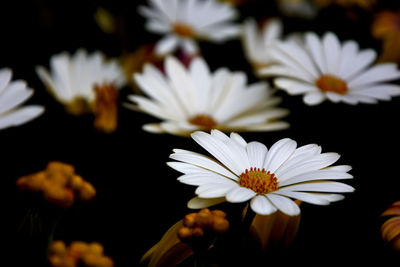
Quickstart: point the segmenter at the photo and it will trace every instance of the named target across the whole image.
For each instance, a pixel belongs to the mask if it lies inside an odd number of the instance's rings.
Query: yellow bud
[[[211,213],[204,212],[200,212],[196,215],[195,222],[196,226],[201,227],[210,227],[212,224],[213,219]]]
[[[195,220],[197,213],[190,213],[192,214],[188,214],[184,217],[183,221],[183,225],[187,227],[193,227],[195,223]]]
[[[82,257],[82,260],[86,266],[90,266],[90,267],[94,266],[98,266],[99,256],[94,254],[90,252],[86,252]]]
[[[73,166],[72,165],[61,162],[55,161],[50,161],[47,166],[46,171],[51,174],[58,173],[64,173],[64,175],[69,176],[73,175],[75,171]]]
[[[83,255],[88,251],[89,247],[85,242],[79,241],[75,241],[70,244],[69,255],[70,255],[76,259],[78,259],[82,257],[82,255]]]
[[[97,266],[95,267],[112,267],[114,266],[114,262],[113,261],[110,257],[106,256],[103,256],[99,258],[97,262]]]
[[[77,175],[75,175],[71,177],[70,182],[70,186],[73,190],[78,191],[82,188],[83,184],[83,180],[81,176]]]
[[[74,196],[72,191],[68,189],[63,188],[58,185],[51,182],[47,180],[44,184],[43,190],[44,198],[49,201],[64,207],[69,207],[73,204],[74,200]]]
[[[193,236],[197,237],[198,238],[203,237],[204,233],[203,229],[199,227],[195,227],[193,230]]]
[[[192,230],[190,228],[186,227],[181,227],[178,231],[178,237],[179,239],[184,241],[188,240],[192,238]]]
[[[224,218],[226,217],[226,213],[220,210],[214,210],[210,213],[212,213],[212,215],[219,217]]]

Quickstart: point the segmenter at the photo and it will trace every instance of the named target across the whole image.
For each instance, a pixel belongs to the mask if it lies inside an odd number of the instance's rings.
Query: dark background
[[[34,231],[30,233],[23,221],[26,214],[35,204],[14,185],[19,177],[44,169],[49,161],[58,160],[75,165],[77,173],[96,187],[98,194],[92,202],[77,204],[63,213],[54,237],[69,242],[73,240],[98,241],[105,245],[105,253],[115,260],[115,266],[137,266],[141,255],[155,243],[169,227],[189,212],[185,205],[194,194],[195,187],[182,185],[175,179],[180,175],[165,164],[173,147],[203,152],[191,139],[168,135],[155,135],[142,131],[141,126],[156,119],[120,106],[118,131],[109,135],[98,132],[93,128],[93,117],[89,115],[75,117],[66,113],[61,105],[48,94],[34,70],[36,64],[48,67],[50,56],[63,51],[75,52],[80,46],[91,52],[99,50],[112,57],[118,57],[125,51],[133,51],[142,44],[155,42],[160,37],[143,30],[144,19],[137,13],[136,6],[146,1],[64,1],[35,0],[31,1],[14,1],[3,6],[0,18],[1,32],[0,66],[13,68],[14,78],[26,80],[36,93],[26,104],[40,104],[46,106],[46,112],[39,118],[22,126],[0,131],[1,148],[2,214],[4,225],[2,231],[7,249],[4,254],[13,261],[5,266],[42,266],[42,236]],[[354,180],[345,181],[357,189],[355,193],[347,194],[344,200],[325,207],[302,204],[302,219],[298,236],[290,249],[270,256],[265,264],[324,266],[330,265],[351,266],[377,262],[383,267],[400,258],[380,237],[379,229],[383,221],[380,215],[392,202],[400,200],[398,167],[400,146],[398,121],[400,98],[374,105],[362,105],[352,106],[327,102],[312,108],[303,104],[301,96],[292,97],[280,91],[283,101],[281,106],[289,108],[292,112],[286,119],[291,125],[291,129],[275,132],[241,134],[247,141],[257,140],[269,146],[281,138],[290,137],[301,145],[316,143],[322,146],[324,152],[339,152],[342,156],[337,164],[352,164]],[[371,13],[357,9],[353,11],[358,19],[348,19],[346,11],[336,6],[321,11],[320,15],[312,21],[283,17],[286,32],[311,30],[321,34],[328,30],[336,32],[342,40],[351,39],[357,40],[361,47],[380,49],[380,43],[370,37]],[[202,51],[212,70],[225,65],[232,70],[245,70],[251,82],[257,81],[244,58],[240,41],[236,40],[222,45],[201,42]],[[93,15],[98,6],[104,7],[124,22],[127,35],[123,37],[103,33],[94,22]],[[260,18],[279,14],[270,1],[253,1],[248,5],[240,7],[241,19],[251,16]],[[384,0],[372,12],[387,8],[398,9]],[[121,91],[120,102],[124,102],[131,89],[127,87]]]

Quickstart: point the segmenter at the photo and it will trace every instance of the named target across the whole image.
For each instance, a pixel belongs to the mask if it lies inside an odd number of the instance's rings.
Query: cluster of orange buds
[[[397,251],[400,251],[400,201],[396,201],[387,209],[383,212],[381,216],[392,216],[391,218],[385,221],[381,227],[381,233],[383,240],[387,242],[392,244],[393,249]]]
[[[63,207],[69,207],[74,203],[75,197],[83,201],[90,201],[96,194],[96,190],[90,183],[82,179],[82,177],[76,174],[73,166],[65,163],[53,161],[48,163],[47,167],[45,170],[19,178],[16,183],[19,188],[35,192],[39,192],[43,194],[45,200]]]
[[[91,243],[87,243],[80,241],[73,241],[68,248],[63,241],[55,241],[50,245],[49,252],[49,262],[52,267],[75,267],[79,266],[94,267],[113,267],[114,265],[113,261],[110,257],[103,255],[104,247],[99,243],[95,242]]]
[[[190,241],[194,238],[202,238],[205,234],[205,232],[224,233],[229,230],[229,223],[226,217],[226,213],[220,210],[215,210],[211,211],[208,209],[203,209],[196,213],[191,213],[185,216],[183,220],[183,225],[178,231],[178,235],[179,239],[185,242]]]

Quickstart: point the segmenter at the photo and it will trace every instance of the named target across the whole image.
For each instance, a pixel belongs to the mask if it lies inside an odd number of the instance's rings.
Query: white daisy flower
[[[260,70],[259,74],[267,76],[285,76],[274,79],[275,85],[293,95],[305,94],[303,99],[306,104],[313,105],[319,104],[326,99],[336,103],[341,101],[348,104],[367,103],[375,103],[379,100],[390,100],[392,96],[400,96],[400,86],[393,84],[387,84],[386,82],[400,78],[400,72],[394,63],[379,64],[371,66],[377,56],[375,51],[371,49],[360,50],[358,44],[354,41],[350,40],[341,44],[334,33],[328,32],[321,39],[314,33],[306,33],[304,45],[292,42],[283,42],[277,45],[271,54],[282,64],[267,67]]]
[[[117,107],[117,91],[126,83],[122,69],[116,60],[112,60],[106,61],[105,56],[99,52],[95,52],[89,55],[85,50],[80,49],[72,56],[66,52],[52,56],[50,60],[50,74],[43,66],[38,66],[36,69],[38,75],[49,90],[59,102],[65,105],[68,112],[78,115],[87,112],[94,112],[96,116],[95,124],[100,124],[104,123],[110,125],[99,125],[99,128],[106,127],[102,130],[109,131],[106,128],[115,126],[113,120]]]
[[[149,0],[150,7],[143,6],[139,7],[139,13],[146,17],[148,20],[145,26],[147,30],[156,33],[166,35],[156,45],[155,50],[158,55],[165,55],[171,53],[179,47],[183,49],[187,54],[192,55],[198,51],[198,47],[195,40],[206,40],[216,42],[221,42],[233,37],[239,36],[240,31],[240,27],[230,22],[238,16],[237,12],[229,3],[222,3],[216,0]]]
[[[253,19],[248,19],[244,22],[243,33],[242,40],[243,38],[243,45],[245,54],[248,60],[256,69],[276,63],[276,61],[270,54],[270,50],[272,45],[278,41],[282,40],[283,26],[281,20],[276,18],[272,18],[262,25],[261,29],[258,29],[257,22]]]
[[[21,105],[31,97],[34,92],[31,88],[28,88],[26,82],[22,80],[11,81],[12,75],[11,69],[5,68],[0,69],[0,130],[3,129],[14,126],[18,126],[32,120],[40,115],[44,112],[44,107],[37,105],[31,105],[20,107]]]
[[[280,98],[273,96],[271,91],[267,84],[263,82],[247,85],[247,75],[243,72],[232,72],[225,68],[220,68],[212,74],[203,58],[195,58],[187,69],[176,58],[168,57],[165,62],[165,75],[155,67],[149,64],[144,67],[143,73],[134,75],[135,80],[139,86],[148,97],[136,95],[129,95],[128,99],[137,104],[129,106],[133,109],[142,111],[162,120],[162,122],[143,125],[144,130],[156,133],[167,133],[186,136],[197,130],[208,130],[216,128],[226,131],[259,131],[280,130],[288,127],[288,123],[278,120],[288,114],[288,110],[275,107],[280,102]]]
[[[296,199],[313,204],[322,205],[327,205],[331,202],[343,199],[343,195],[337,193],[353,192],[354,188],[345,184],[331,180],[339,180],[353,178],[348,172],[352,167],[346,165],[330,166],[339,159],[340,155],[336,153],[321,153],[321,147],[313,144],[297,147],[296,142],[288,138],[282,139],[277,142],[268,149],[264,144],[257,142],[246,142],[239,134],[231,133],[229,137],[216,129],[209,134],[199,131],[192,134],[192,138],[215,158],[189,151],[180,149],[174,149],[174,153],[169,157],[179,162],[167,162],[169,166],[184,174],[177,179],[186,184],[199,186],[195,192],[198,196],[188,202],[189,208],[199,208],[211,206],[226,201],[233,203],[245,202],[250,200],[250,206],[255,213],[262,215],[268,215],[278,210],[288,215],[298,215],[300,211],[299,206],[291,199]]]

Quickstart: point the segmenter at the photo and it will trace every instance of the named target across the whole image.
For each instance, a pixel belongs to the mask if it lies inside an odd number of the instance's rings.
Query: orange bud
[[[219,217],[224,218],[226,217],[226,213],[220,210],[214,210],[210,213],[212,213],[212,215]]]
[[[70,180],[70,186],[73,190],[78,191],[82,188],[83,184],[83,180],[81,176],[77,175],[73,175]]]
[[[103,256],[99,258],[97,262],[97,267],[112,267],[114,266],[114,262],[113,261],[110,257],[106,256]]]
[[[203,227],[210,227],[212,225],[212,221],[213,219],[211,213],[207,212],[199,212],[196,217],[195,220],[196,226]]]
[[[61,162],[55,161],[50,161],[47,166],[46,171],[51,174],[58,173],[64,173],[64,175],[69,176],[73,175],[75,171],[73,166],[72,165]]]
[[[43,191],[45,199],[49,201],[64,207],[69,207],[73,204],[74,200],[74,196],[72,191],[69,189],[65,189],[56,184],[55,184],[48,180],[44,181],[44,186]]]
[[[212,228],[215,232],[220,233],[224,233],[228,231],[229,227],[229,221],[224,218],[215,216],[213,221]]]
[[[198,238],[202,237],[204,236],[204,232],[202,228],[198,227],[195,227],[193,230],[193,236],[197,237]]]
[[[90,267],[94,266],[98,266],[99,256],[100,255],[96,255],[90,252],[88,252],[83,255],[82,256],[82,260],[86,266],[90,266]]]
[[[183,225],[187,227],[193,227],[195,223],[195,219],[197,214],[195,213],[189,213],[191,214],[188,214],[184,217],[183,221]]]
[[[180,240],[184,240],[184,241],[188,240],[192,238],[192,230],[190,228],[186,227],[181,227],[178,231],[177,233]]]
[[[55,241],[51,244],[50,249],[50,253],[53,254],[62,255],[66,253],[67,249],[65,243],[62,241]]]
[[[88,251],[89,247],[85,242],[79,241],[75,241],[70,244],[69,255],[70,255],[76,259],[78,259],[82,257],[82,255],[83,255]]]
[[[88,201],[92,199],[96,194],[96,191],[94,187],[89,183],[85,181],[84,180],[80,191],[79,192],[79,198],[83,201]]]
[[[89,251],[94,254],[97,255],[102,255],[104,250],[103,246],[99,243],[95,242],[93,242],[89,244]]]

